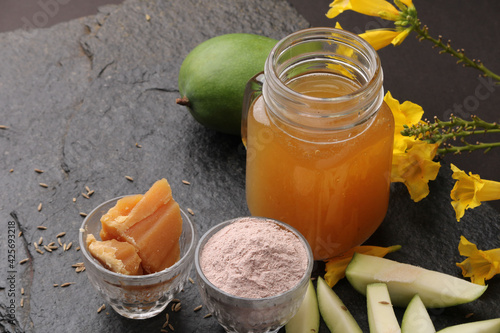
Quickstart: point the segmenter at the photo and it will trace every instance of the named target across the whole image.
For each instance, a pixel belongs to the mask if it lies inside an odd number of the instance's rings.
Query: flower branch
[[[449,153],[459,154],[463,152],[469,152],[484,149],[485,153],[496,147],[500,147],[500,142],[487,143],[479,142],[472,144],[465,140],[466,137],[481,135],[488,133],[500,133],[500,125],[495,122],[491,123],[484,121],[476,116],[472,116],[470,121],[465,120],[452,115],[449,121],[442,121],[435,117],[433,124],[429,121],[423,122],[409,126],[405,124],[404,128],[401,132],[402,136],[414,137],[432,144],[438,143],[442,146],[436,152],[442,155]],[[458,138],[462,145],[452,145],[446,141],[451,140],[456,141]]]
[[[445,44],[443,41],[442,36],[440,36],[436,39],[430,36],[428,30],[429,30],[427,26],[422,27],[419,19],[415,19],[414,21],[408,22],[411,24],[413,31],[415,31],[419,37],[419,41],[427,40],[433,43],[435,47],[441,48],[440,54],[447,53],[453,56],[458,59],[457,64],[463,64],[464,67],[471,67],[476,69],[482,72],[485,77],[490,77],[498,81],[497,84],[500,84],[500,75],[496,74],[490,70],[478,59],[472,59],[472,60],[465,55],[465,49],[459,49],[455,50],[451,45],[451,41],[449,39]]]

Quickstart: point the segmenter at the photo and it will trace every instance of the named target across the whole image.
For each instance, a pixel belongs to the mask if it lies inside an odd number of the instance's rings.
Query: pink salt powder
[[[245,217],[225,227],[212,236],[203,247],[200,258],[201,269],[209,281],[217,287],[230,294],[241,297],[250,298],[262,298],[276,295],[286,291],[297,285],[305,273],[308,265],[308,258],[306,249],[300,239],[294,234],[270,220]]]

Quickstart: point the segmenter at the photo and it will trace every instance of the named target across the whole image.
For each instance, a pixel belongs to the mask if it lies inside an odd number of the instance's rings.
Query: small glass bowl
[[[100,241],[99,233],[101,229],[100,218],[123,197],[118,197],[103,203],[93,210],[83,221],[79,235],[79,242],[88,278],[95,288],[115,311],[126,318],[137,319],[144,319],[152,317],[163,311],[168,304],[174,297],[174,295],[182,290],[188,278],[192,267],[197,237],[195,228],[187,214],[181,210],[181,215],[183,220],[182,231],[179,242],[181,251],[179,260],[172,266],[162,271],[152,274],[131,276],[112,272],[101,265],[90,253],[87,248],[86,239],[88,234],[92,234]]]
[[[308,258],[308,265],[304,275],[296,286],[289,290],[277,295],[263,298],[249,298],[239,297],[228,293],[218,288],[208,280],[201,269],[200,256],[205,245],[212,236],[225,227],[242,219],[238,218],[220,223],[206,232],[199,241],[195,254],[195,265],[197,276],[197,286],[203,302],[210,312],[227,332],[244,333],[253,333],[276,332],[282,327],[294,316],[301,304],[305,295],[312,270],[314,262],[312,251],[306,239],[294,228],[284,223],[267,218],[251,217],[257,219],[275,223],[296,235],[305,247]]]

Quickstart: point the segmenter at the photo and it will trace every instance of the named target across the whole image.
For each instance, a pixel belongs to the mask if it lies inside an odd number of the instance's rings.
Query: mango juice
[[[384,102],[372,117],[361,124],[337,131],[315,131],[297,122],[283,121],[266,106],[261,95],[250,107],[247,114],[245,143],[247,148],[246,193],[248,206],[252,215],[272,218],[290,224],[305,236],[312,248],[315,260],[331,258],[363,243],[378,227],[384,219],[388,207],[394,128],[394,121],[390,110]],[[331,98],[355,93],[360,86],[355,82],[337,75],[301,75],[285,84],[295,92],[317,98]],[[326,114],[334,114],[336,110],[325,110],[325,119],[332,122]]]

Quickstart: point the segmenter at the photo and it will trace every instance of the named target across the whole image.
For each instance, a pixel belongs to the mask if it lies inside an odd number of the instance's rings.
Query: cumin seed
[[[71,248],[73,243],[71,242],[67,244],[69,245],[66,246],[66,251],[70,249]]]
[[[87,186],[85,186],[86,191],[89,192],[90,192],[90,188]]]
[[[48,188],[48,185],[44,183],[39,183],[40,186],[44,188]]]
[[[60,285],[56,284],[53,284],[53,287],[58,287]]]
[[[348,311],[347,307],[343,305],[342,304],[341,309],[344,311]]]
[[[18,234],[18,237],[20,237],[24,234],[23,233],[21,230]]]
[[[38,244],[35,242],[33,242],[33,244],[36,250],[37,248],[38,250]]]
[[[192,310],[195,312],[196,312],[202,309],[202,307],[204,306],[200,305],[196,307]]]
[[[62,232],[56,235],[57,239],[58,238],[62,237],[66,235],[66,232]]]
[[[80,212],[79,215],[83,217],[86,217],[88,215],[86,213],[82,212]]]
[[[466,320],[467,319],[473,316],[475,314],[471,312],[472,313],[468,313],[467,315],[465,315]]]
[[[75,283],[76,282],[68,282],[61,284],[61,287],[67,287]]]
[[[107,305],[103,304],[97,309],[97,313],[99,313],[105,309],[107,307],[105,306]]]
[[[24,295],[25,293],[25,291],[23,287],[21,289],[21,295]]]
[[[8,126],[4,125],[0,125],[0,129],[8,129]]]
[[[43,237],[40,237],[38,243],[38,245],[42,245],[43,241]]]
[[[40,212],[42,209],[42,203],[40,202],[37,208],[38,211]]]
[[[96,191],[92,190],[87,193],[87,194],[89,197],[93,195],[95,192]]]
[[[162,333],[168,333],[168,330],[164,329],[163,327],[160,331]]]
[[[57,238],[57,239],[59,246],[61,246],[62,248],[63,245],[60,238]]]
[[[38,248],[36,248],[36,251],[41,254],[44,254],[44,252]]]
[[[191,183],[190,182],[186,180],[182,180],[182,183],[186,185],[190,185]]]
[[[24,307],[24,298],[21,298],[20,302],[20,306],[23,307]]]
[[[46,245],[44,245],[44,249],[48,252],[52,252],[52,249]]]
[[[212,315],[213,314],[209,313],[207,314],[202,318],[208,318],[212,316]]]
[[[190,208],[187,208],[187,210],[190,214],[194,216],[195,215],[194,211]]]
[[[76,198],[73,198],[72,201],[75,202],[76,202]]]
[[[174,308],[174,311],[177,312],[181,310],[181,304],[180,302],[176,304]]]
[[[26,259],[22,259],[21,261],[19,261],[20,266],[21,265],[29,261],[29,258],[24,258]]]
[[[129,181],[133,182],[135,180],[130,176],[125,176],[125,178]]]
[[[195,282],[190,276],[188,279],[190,283],[195,284]]]
[[[138,143],[137,143],[134,145],[138,148],[143,148],[141,147],[143,146]]]
[[[36,168],[34,170],[35,172],[40,174],[44,172],[43,170]]]
[[[47,227],[43,226],[37,226],[37,229],[42,230],[47,230]]]
[[[170,324],[168,324],[168,326],[171,331],[175,331],[173,326]]]
[[[162,326],[162,329],[166,328],[168,324],[168,320],[167,322],[166,320]]]
[[[387,305],[391,304],[389,302],[385,301],[379,301],[379,304]]]
[[[87,194],[82,192],[81,194],[84,198],[89,199],[91,198],[87,195]]]

